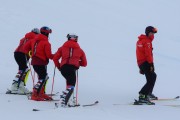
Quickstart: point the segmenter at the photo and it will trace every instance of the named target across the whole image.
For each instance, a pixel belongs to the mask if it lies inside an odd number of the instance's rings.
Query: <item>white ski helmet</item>
[[[31,32],[33,32],[37,34],[40,34],[40,30],[37,28],[33,28]]]
[[[77,41],[78,40],[78,36],[76,34],[71,33],[67,34],[68,41],[69,40],[73,40]]]

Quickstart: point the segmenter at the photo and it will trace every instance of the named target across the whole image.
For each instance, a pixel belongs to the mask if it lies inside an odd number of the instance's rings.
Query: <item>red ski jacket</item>
[[[55,64],[55,65],[58,69],[65,64],[68,64],[76,66],[78,69],[81,66],[85,67],[86,65],[87,67],[87,62],[85,53],[84,52],[80,47],[78,43],[72,40],[70,40],[66,41],[63,45],[64,46],[61,46],[55,54],[54,58],[53,59],[53,60]],[[59,60],[61,57],[61,61],[59,64]]]
[[[146,61],[149,63],[153,63],[153,56],[152,49],[153,51],[152,42],[154,38],[154,36],[148,37],[145,35],[141,35],[137,38],[139,39],[136,44],[136,51],[137,63],[139,66]]]
[[[51,45],[48,40],[48,37],[42,34],[38,34],[35,38],[27,42],[27,43],[24,47],[26,55],[31,49],[32,53],[32,60],[31,64],[34,65],[47,65],[50,58],[51,60],[53,57],[53,55],[51,51]]]
[[[21,39],[19,45],[16,49],[15,52],[20,52],[25,53],[24,48],[24,46],[27,42],[28,41],[36,37],[37,33],[36,35],[34,32],[30,32],[26,34],[24,38]]]

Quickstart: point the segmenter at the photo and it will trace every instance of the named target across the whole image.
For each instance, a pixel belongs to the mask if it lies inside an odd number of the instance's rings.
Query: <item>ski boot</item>
[[[42,89],[39,94],[38,91],[36,88],[33,88],[33,91],[31,96],[31,100],[40,101],[49,101],[53,100],[52,97],[49,96],[44,93],[44,88],[42,88]]]
[[[139,96],[139,100],[135,100],[134,105],[155,105],[155,103],[151,102],[146,95],[140,94]]]
[[[74,102],[75,103],[74,99],[72,99],[72,95],[74,90],[74,87],[70,87],[68,88],[64,91],[63,91],[61,96],[60,94],[60,99],[61,107],[70,107],[75,106]]]
[[[33,91],[31,96],[31,100],[40,101],[48,101],[53,100],[52,97],[51,97],[46,94],[45,93],[45,89],[44,82],[45,82],[47,81],[39,80],[37,84],[34,86]]]
[[[149,100],[158,100],[158,96],[157,98],[154,94],[150,93],[152,94],[148,94],[147,96]]]
[[[24,82],[22,81],[21,80],[19,84],[19,81],[15,81],[14,79],[11,87],[11,91],[10,89],[12,95],[13,94],[19,94],[20,95],[31,94],[31,90],[30,92],[24,85]]]
[[[27,68],[24,72],[21,70],[19,70],[19,71],[16,75],[13,81],[10,91],[11,94],[21,94],[19,95],[26,94],[31,94],[31,92],[26,88],[25,88],[27,80],[29,73],[29,69]]]

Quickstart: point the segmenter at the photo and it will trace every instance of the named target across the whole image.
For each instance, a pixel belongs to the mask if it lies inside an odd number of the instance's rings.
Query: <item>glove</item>
[[[140,69],[139,68],[139,73],[143,75],[144,75],[144,72]]]
[[[28,54],[28,55],[31,59],[32,55],[32,51],[29,51]]]

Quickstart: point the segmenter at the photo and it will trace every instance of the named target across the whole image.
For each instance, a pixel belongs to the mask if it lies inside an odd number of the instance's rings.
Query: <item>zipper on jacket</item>
[[[73,48],[69,48],[69,56],[67,64],[68,63],[69,64],[70,59],[73,55]]]
[[[34,55],[36,55],[37,46],[39,42],[37,41],[34,46]]]

